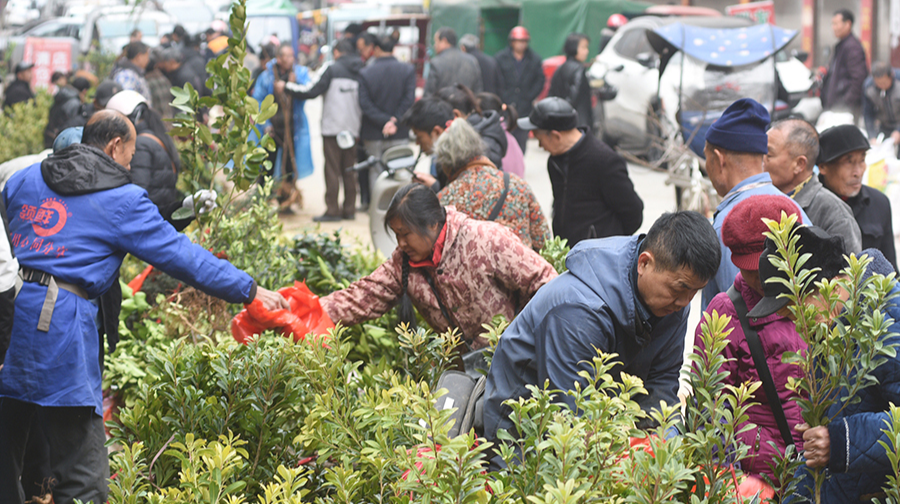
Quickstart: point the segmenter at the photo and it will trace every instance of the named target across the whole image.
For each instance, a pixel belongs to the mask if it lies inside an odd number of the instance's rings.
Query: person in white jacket
[[[0,369],[4,362],[6,351],[9,346],[14,312],[14,304],[16,292],[16,280],[18,273],[18,263],[13,252],[8,230],[8,221],[2,199],[0,199],[0,220],[3,226],[3,236],[0,236]]]

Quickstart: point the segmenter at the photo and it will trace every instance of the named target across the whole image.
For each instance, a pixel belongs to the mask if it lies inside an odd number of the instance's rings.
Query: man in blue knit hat
[[[797,205],[773,185],[770,175],[763,168],[763,159],[767,152],[768,137],[766,131],[771,119],[766,109],[753,99],[744,98],[733,102],[707,132],[704,152],[706,159],[706,170],[710,180],[722,200],[715,212],[713,226],[719,238],[722,257],[718,271],[702,291],[702,309],[704,310],[715,295],[726,290],[732,285],[739,270],[732,262],[730,250],[722,243],[721,232],[724,220],[733,207],[745,199],[755,195],[779,195]],[[801,208],[796,206],[805,223],[811,222]]]

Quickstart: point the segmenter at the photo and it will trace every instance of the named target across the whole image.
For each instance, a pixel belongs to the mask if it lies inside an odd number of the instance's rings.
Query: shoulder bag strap
[[[504,172],[504,188],[501,194],[486,221],[494,221],[499,215],[505,203],[508,194],[509,188],[510,176],[508,172]]]
[[[795,444],[785,414],[766,360],[765,354],[757,332],[749,325],[747,304],[733,285],[726,291],[734,306],[758,373],[766,396],[784,442],[788,446]]]

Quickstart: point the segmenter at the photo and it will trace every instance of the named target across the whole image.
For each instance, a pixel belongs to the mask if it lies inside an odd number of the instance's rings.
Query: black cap
[[[840,125],[828,129],[822,132],[819,137],[820,151],[817,162],[819,165],[833,161],[850,152],[861,150],[869,150],[870,144],[866,137],[859,128],[853,125]]]
[[[557,97],[548,97],[538,102],[527,118],[519,118],[517,124],[519,128],[525,130],[531,130],[540,129],[544,130],[567,131],[577,128],[578,115],[574,108],[564,99]]]
[[[94,98],[98,105],[105,108],[108,102],[112,96],[123,90],[122,86],[114,81],[110,80],[103,80],[98,86]]]
[[[797,245],[800,256],[807,253],[813,254],[801,268],[809,270],[820,268],[813,275],[814,281],[835,278],[845,266],[843,238],[839,236],[832,236],[819,227],[811,226],[798,226],[794,232],[798,237]],[[769,261],[769,256],[777,256],[777,247],[771,239],[766,239],[765,248],[759,260],[759,274],[763,287],[764,296],[747,315],[752,318],[759,318],[768,316],[783,308],[790,302],[788,298],[779,296],[790,293],[788,286],[779,281],[766,281],[773,278],[788,279],[787,274],[779,269]],[[815,288],[814,283],[810,283],[807,290]]]
[[[15,73],[17,73],[28,70],[34,67],[34,63],[21,61],[15,67]]]

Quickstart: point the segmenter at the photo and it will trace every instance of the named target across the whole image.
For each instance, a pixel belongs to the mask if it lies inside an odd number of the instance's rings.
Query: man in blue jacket
[[[593,372],[591,362],[599,351],[618,354],[619,365],[611,374],[617,378],[622,371],[641,378],[648,393],[635,399],[646,412],[659,407],[661,400],[671,405],[678,403],[677,394],[690,301],[716,272],[720,259],[718,239],[707,219],[696,212],[666,213],[654,223],[646,236],[625,236],[581,241],[566,258],[567,272],[543,286],[502,335],[487,377],[484,410],[485,438],[495,443],[499,429],[512,430],[514,426],[508,417],[511,409],[502,402],[529,396],[528,385],[541,386],[548,379],[550,389],[570,390],[575,382],[585,383],[578,373],[582,371]],[[559,394],[558,399],[574,408],[574,399]],[[641,427],[649,427],[653,424],[646,420]]]
[[[19,481],[29,429],[39,409],[49,449],[53,473],[59,481],[53,490],[55,502],[107,502],[108,460],[102,419],[101,364],[102,348],[97,326],[97,299],[113,285],[124,256],[129,252],[178,279],[231,303],[248,303],[258,297],[269,310],[289,306],[282,296],[257,286],[253,278],[193,243],[164,220],[144,189],[130,183],[128,167],[135,148],[136,131],[130,121],[118,111],[106,110],[95,113],[84,129],[81,144],[74,144],[13,175],[1,194],[8,211],[12,246],[18,258],[23,285],[16,299],[12,337],[0,375],[0,503],[24,503],[24,495]]]

